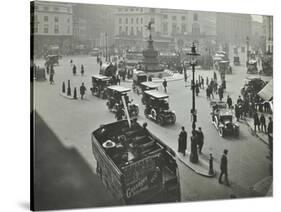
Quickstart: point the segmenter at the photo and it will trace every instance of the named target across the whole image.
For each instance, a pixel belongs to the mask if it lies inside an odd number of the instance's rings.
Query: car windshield
[[[219,118],[221,118],[221,121],[225,122],[230,121],[228,122],[232,122],[232,115],[223,115]]]

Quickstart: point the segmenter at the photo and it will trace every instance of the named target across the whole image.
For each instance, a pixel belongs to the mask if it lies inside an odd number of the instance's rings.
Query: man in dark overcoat
[[[184,157],[185,155],[185,153],[187,145],[187,132],[185,130],[184,126],[182,126],[182,130],[179,135],[178,142],[178,152],[182,153],[183,155]]]
[[[80,92],[81,98],[82,100],[85,94],[86,88],[83,82],[82,85],[80,87]]]
[[[228,161],[227,157],[228,151],[229,150],[225,149],[223,154],[221,158],[220,167],[221,172],[219,178],[219,183],[222,184],[222,178],[224,174],[225,180],[226,185],[228,185],[229,187],[228,174]]]

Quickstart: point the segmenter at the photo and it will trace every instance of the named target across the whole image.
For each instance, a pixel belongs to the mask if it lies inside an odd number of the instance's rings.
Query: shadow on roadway
[[[74,208],[113,206],[120,205],[105,189],[98,176],[94,174],[88,165],[81,156],[76,149],[64,147],[57,137],[50,129],[39,115],[35,111],[34,116],[33,131],[34,129],[33,140],[33,159],[32,163],[33,169],[32,178],[34,182],[30,182],[33,187],[31,187],[31,198],[33,193],[33,201],[31,200],[31,205],[32,209],[39,210],[67,209]]]

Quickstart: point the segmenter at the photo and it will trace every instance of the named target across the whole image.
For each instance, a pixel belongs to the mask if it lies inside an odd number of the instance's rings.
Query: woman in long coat
[[[187,132],[186,132],[184,127],[182,127],[182,130],[179,135],[178,142],[178,152],[182,153],[183,155],[184,156],[185,156],[185,152],[187,147]]]

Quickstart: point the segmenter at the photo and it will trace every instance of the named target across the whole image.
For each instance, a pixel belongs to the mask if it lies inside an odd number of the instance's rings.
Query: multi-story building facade
[[[152,34],[156,47],[164,49],[171,48],[179,49],[184,47],[184,45],[191,45],[192,39],[200,40],[203,36],[206,40],[214,40],[216,36],[216,18],[215,13],[203,12],[195,11],[177,10],[153,8],[123,7],[118,7],[115,13],[115,22],[114,33],[117,46],[130,48],[134,47],[139,48],[143,48],[145,44],[145,40],[148,36],[148,32],[146,29],[146,25],[151,21],[153,22],[152,29]]]
[[[66,53],[69,48],[71,44],[71,39],[73,34],[72,11],[72,5],[67,3],[44,2],[36,1],[31,3],[31,35],[33,39],[34,54],[44,54],[49,46],[56,46],[60,48],[61,53]]]
[[[253,20],[251,24],[252,24],[251,31],[252,29],[251,36],[251,44],[252,48],[254,51],[258,51],[262,49],[265,44],[265,35],[263,30],[263,26],[262,22],[256,21]]]
[[[273,16],[263,16],[263,29],[265,37],[265,46],[264,50],[269,53],[273,53]]]
[[[217,43],[223,45],[227,44],[230,45],[234,45],[238,46],[245,45],[247,37],[251,38],[251,22],[252,20],[251,15],[247,14],[222,13],[217,13],[217,34]]]

